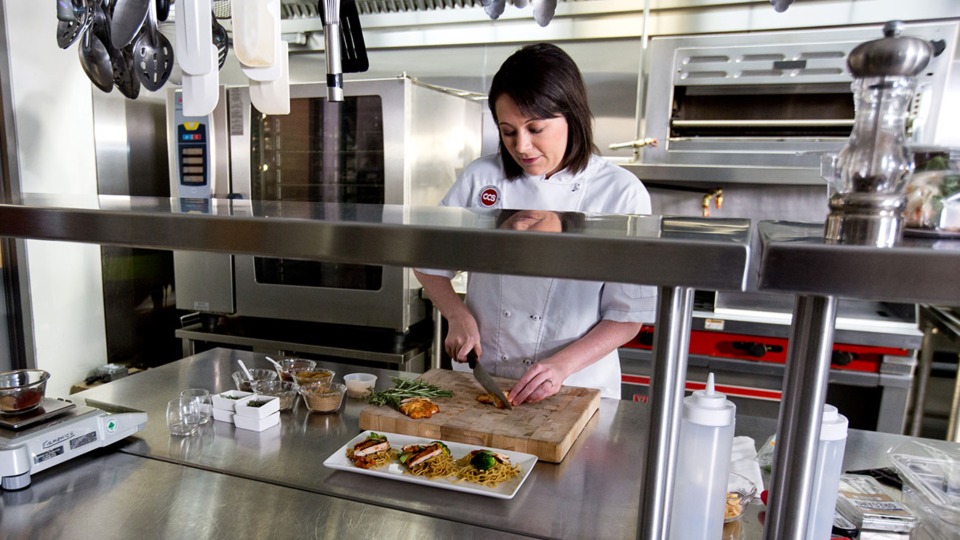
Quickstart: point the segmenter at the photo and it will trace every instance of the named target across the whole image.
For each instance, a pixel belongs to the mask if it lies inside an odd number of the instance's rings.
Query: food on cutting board
[[[521,471],[519,466],[514,466],[507,455],[489,450],[483,449],[473,451],[456,461],[458,468],[457,477],[461,480],[477,483],[492,488],[503,482],[519,476]]]
[[[476,398],[477,401],[484,404],[493,405],[498,409],[504,409],[506,408],[503,400],[509,400],[509,391],[502,391],[503,396],[500,400],[494,393],[485,393],[479,394]]]
[[[398,461],[407,467],[407,471],[416,476],[423,476],[430,479],[443,478],[456,475],[457,471],[457,464],[453,459],[447,445],[440,441],[433,441],[427,445],[421,445],[417,444],[404,446],[397,457]]]
[[[401,377],[392,377],[395,387],[386,390],[372,393],[368,399],[368,403],[379,406],[387,405],[413,418],[428,418],[433,414],[440,411],[439,406],[432,402],[431,398],[451,397],[454,393],[418,379],[414,380]],[[419,398],[426,401],[415,401]],[[406,405],[407,412],[402,408]],[[411,412],[418,415],[414,417]]]
[[[440,412],[440,408],[428,398],[415,397],[413,398],[408,398],[402,401],[399,407],[400,412],[413,419],[429,418],[434,414]]]
[[[388,440],[385,436],[371,432],[368,438],[358,443],[352,448],[348,448],[346,452],[347,456],[357,467],[365,469],[371,469],[378,468],[389,463],[392,459],[390,453],[391,447]]]

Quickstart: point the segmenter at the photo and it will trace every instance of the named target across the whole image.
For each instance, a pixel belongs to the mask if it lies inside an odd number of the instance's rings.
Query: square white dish
[[[279,424],[280,422],[280,415],[278,411],[263,418],[246,417],[236,413],[233,418],[235,426],[239,429],[244,429],[252,431],[260,432]]]
[[[214,409],[218,409],[231,412],[235,411],[235,404],[241,399],[253,395],[248,392],[243,392],[236,390],[229,390],[218,394],[214,394],[211,396]]]
[[[238,400],[235,406],[236,415],[249,418],[260,419],[265,418],[279,411],[279,398],[275,396],[270,396],[254,394]],[[253,407],[248,405],[253,402],[263,402],[261,406]]]
[[[233,417],[235,416],[235,412],[231,410],[227,410],[221,409],[214,407],[212,411],[214,420],[224,422],[233,423]]]
[[[459,459],[473,450],[486,449],[506,454],[514,465],[520,465],[521,475],[492,488],[470,482],[445,479],[428,479],[407,473],[401,463],[393,462],[378,469],[363,469],[355,466],[346,456],[346,450],[369,437],[372,431],[365,431],[352,439],[326,459],[323,464],[329,468],[349,472],[369,475],[398,481],[504,499],[513,498],[532,470],[538,459],[535,455],[507,450],[443,441],[449,448],[454,459]],[[436,439],[382,432],[376,432],[387,437],[392,449],[412,444],[429,444]]]

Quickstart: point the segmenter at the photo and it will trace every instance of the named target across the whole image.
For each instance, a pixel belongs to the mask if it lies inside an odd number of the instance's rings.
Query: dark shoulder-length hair
[[[588,104],[586,88],[580,71],[570,56],[557,46],[547,43],[524,46],[504,62],[492,80],[488,103],[495,123],[499,124],[496,111],[496,100],[503,95],[508,95],[524,115],[533,118],[552,118],[562,114],[568,124],[568,140],[562,166],[576,173],[586,168],[592,154],[598,152],[593,142],[592,123],[593,118]],[[507,178],[518,179],[523,173],[522,167],[516,163],[505,147],[501,136],[499,144],[499,150]]]

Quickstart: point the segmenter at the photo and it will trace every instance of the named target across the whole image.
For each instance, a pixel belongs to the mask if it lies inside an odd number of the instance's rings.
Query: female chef
[[[656,288],[637,285],[475,273],[470,273],[465,303],[450,285],[454,272],[420,269],[416,274],[432,301],[449,323],[444,349],[456,362],[453,369],[464,370],[468,352],[475,351],[481,363],[495,376],[519,379],[509,393],[511,403],[538,402],[556,393],[563,384],[599,388],[603,397],[620,398],[620,367],[617,348],[635,337],[642,323],[654,321]],[[488,104],[500,132],[499,153],[481,157],[466,167],[440,205],[472,208],[538,210],[512,215],[510,228],[549,232],[560,231],[557,211],[622,214],[650,214],[650,197],[641,182],[629,172],[599,157],[592,136],[592,115],[587,102],[586,89],[578,67],[566,53],[550,43],[525,46],[506,60],[492,80]]]

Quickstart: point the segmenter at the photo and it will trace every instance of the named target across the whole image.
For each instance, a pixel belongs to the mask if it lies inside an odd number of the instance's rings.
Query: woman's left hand
[[[566,377],[561,371],[546,361],[542,361],[535,364],[522,376],[510,391],[510,403],[515,406],[524,403],[537,403],[557,393]]]

